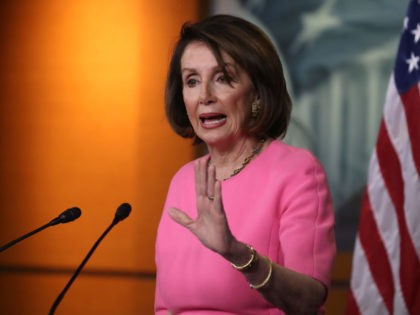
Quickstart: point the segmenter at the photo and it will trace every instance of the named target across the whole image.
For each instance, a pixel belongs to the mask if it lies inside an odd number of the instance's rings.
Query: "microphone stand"
[[[49,315],[53,315],[57,307],[72,284],[97,247],[102,240],[117,223],[125,219],[130,214],[131,210],[131,205],[127,203],[123,203],[118,207],[113,220],[109,227],[102,234],[95,243],[86,256],[64,288],[58,296],[53,304],[50,309]]]
[[[37,233],[53,225],[55,225],[53,221],[50,222],[26,234],[8,243],[1,247],[0,248],[0,252],[1,252],[12,246],[17,243],[31,236],[32,235]]]
[[[95,250],[102,240],[109,232],[118,222],[113,221],[111,224],[103,233],[98,239],[93,246],[84,259],[75,272],[72,277],[68,282],[67,284],[58,296],[52,306],[49,312],[49,315],[53,315],[54,314],[57,307],[74,281],[81,271]]]
[[[5,250],[15,244],[27,238],[32,235],[41,231],[51,226],[56,225],[60,223],[65,223],[73,221],[78,218],[79,218],[81,214],[81,210],[77,207],[73,207],[66,210],[57,217],[46,224],[12,241],[1,247],[0,248],[0,252],[4,251]]]

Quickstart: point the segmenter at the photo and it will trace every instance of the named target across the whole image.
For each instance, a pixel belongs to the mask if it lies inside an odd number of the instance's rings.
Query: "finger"
[[[195,173],[195,181],[196,193],[197,197],[202,196],[200,197],[206,196],[206,173],[204,168],[204,174],[203,171],[203,159],[199,159],[197,160],[196,160],[194,165]]]
[[[218,180],[216,180],[214,184],[214,204],[216,205],[215,207],[219,212],[224,213],[224,209],[222,200],[221,187],[221,182]]]
[[[214,200],[215,192],[215,184],[216,180],[215,175],[216,177],[215,171],[215,167],[214,165],[210,165],[207,170],[207,196],[211,201],[212,197]]]
[[[182,211],[178,209],[174,208],[169,208],[168,211],[169,214],[172,219],[179,224],[185,227],[189,228],[189,227],[194,221],[186,214]]]

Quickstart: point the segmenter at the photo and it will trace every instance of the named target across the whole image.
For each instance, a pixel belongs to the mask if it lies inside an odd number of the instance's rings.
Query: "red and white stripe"
[[[360,218],[359,232],[356,239],[353,261],[353,268],[350,286],[351,290],[347,308],[347,314],[379,315],[394,314],[420,314],[420,153],[420,86],[415,85],[401,96],[395,86],[394,76],[389,83],[376,149],[371,158],[370,162],[367,186],[364,197]]]

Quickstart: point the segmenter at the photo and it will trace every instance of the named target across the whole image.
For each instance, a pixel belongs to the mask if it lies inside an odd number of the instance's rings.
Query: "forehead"
[[[193,41],[186,46],[180,60],[181,64],[181,68],[189,67],[195,64],[200,64],[202,63],[208,65],[218,65],[217,58],[213,52],[206,43],[199,41]],[[236,64],[233,58],[224,51],[222,49],[221,55],[224,62],[232,65]]]

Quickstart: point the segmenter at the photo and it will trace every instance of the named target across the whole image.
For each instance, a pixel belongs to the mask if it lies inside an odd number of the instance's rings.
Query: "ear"
[[[254,97],[253,101],[256,102],[260,102],[260,97],[258,93],[257,94],[257,90],[254,90]]]

